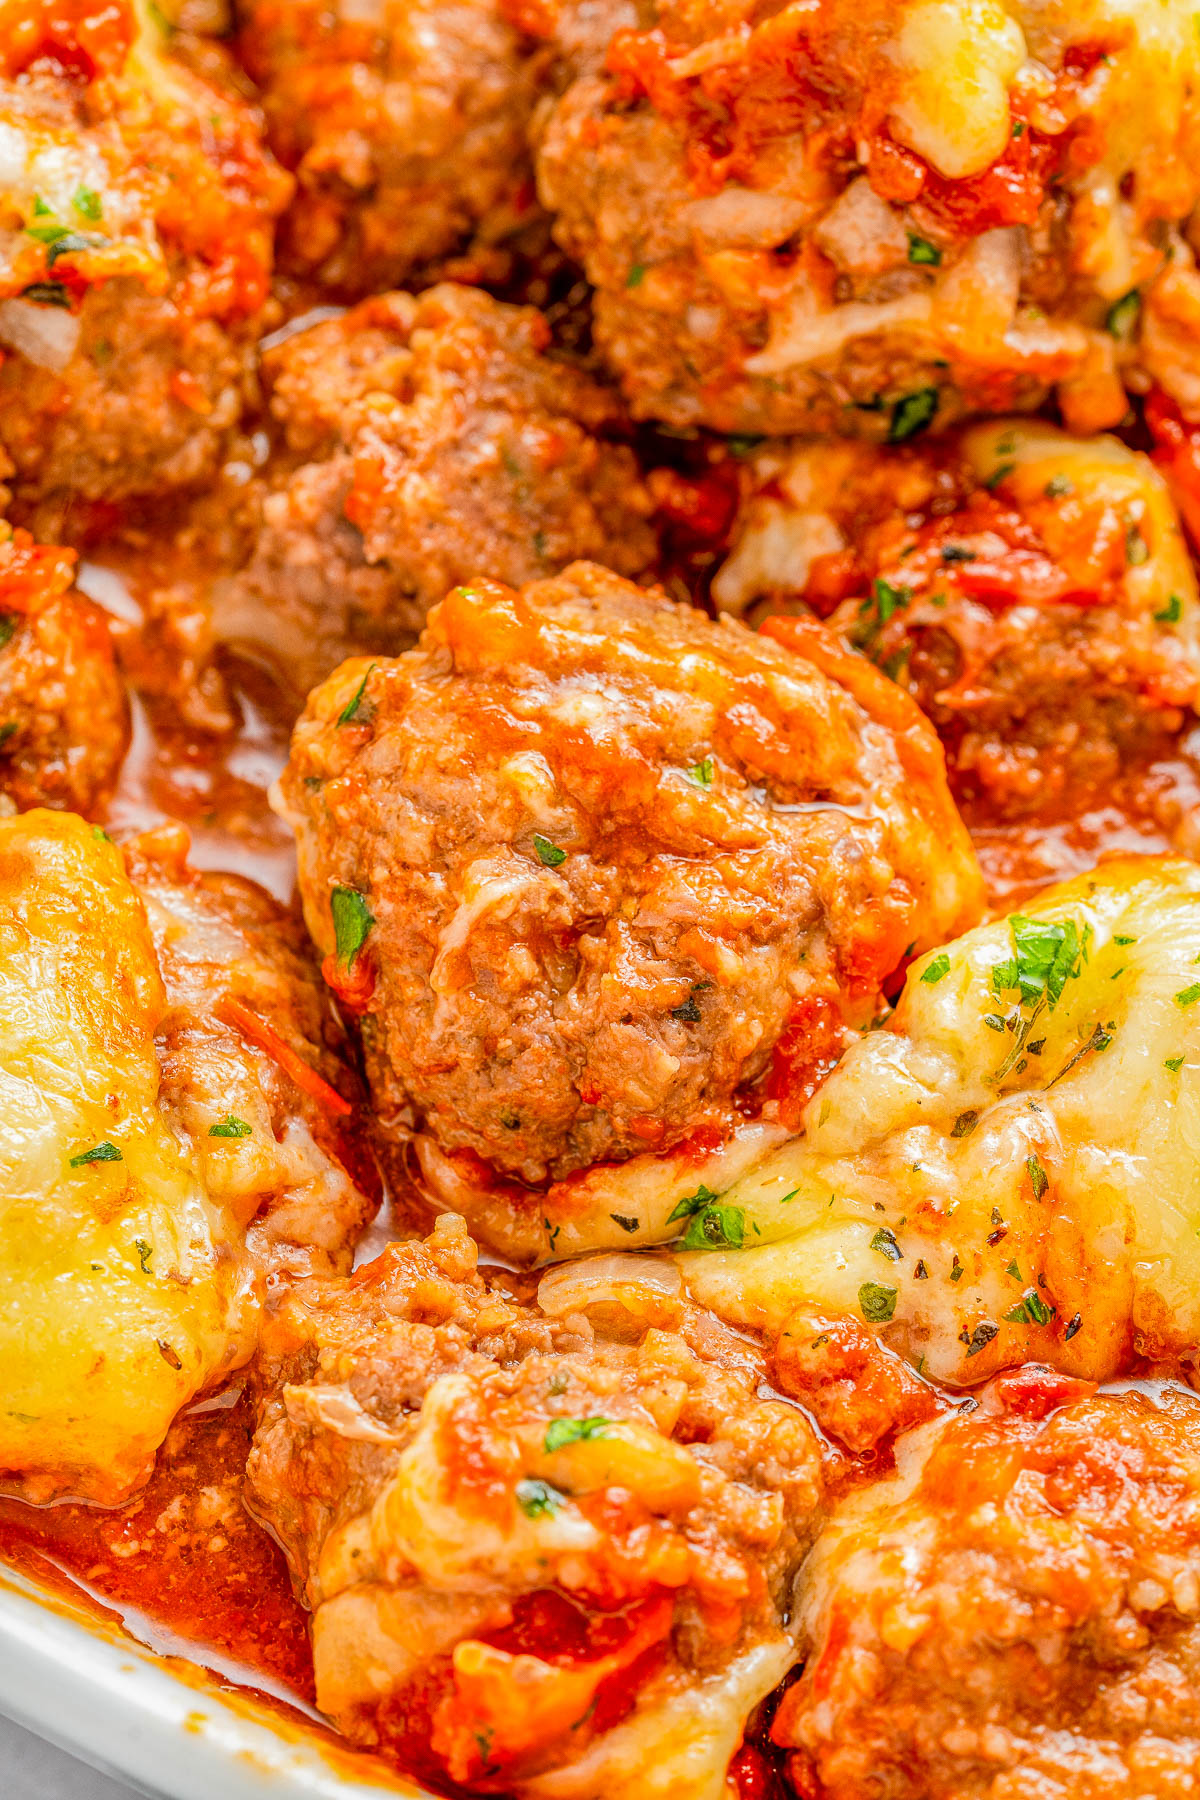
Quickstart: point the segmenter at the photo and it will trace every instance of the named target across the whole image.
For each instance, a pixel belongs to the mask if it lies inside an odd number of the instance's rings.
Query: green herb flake
[[[1183,1055],[1178,1055],[1164,1060],[1164,1067],[1173,1072],[1178,1072],[1187,1058]]]
[[[707,788],[712,784],[714,773],[713,759],[708,755],[699,762],[690,766],[688,772],[693,781],[702,787]]]
[[[1058,475],[1051,478],[1045,485],[1043,490],[1044,496],[1051,499],[1064,497],[1074,492],[1074,485],[1070,478],[1063,475]]]
[[[56,221],[48,224],[33,225],[26,227],[26,235],[46,246],[50,246],[70,235],[70,227]]]
[[[742,1209],[714,1203],[692,1216],[680,1242],[682,1250],[717,1250],[742,1248],[745,1236],[745,1216]]]
[[[595,1415],[581,1418],[562,1417],[552,1420],[547,1429],[544,1440],[544,1450],[548,1455],[572,1443],[608,1437],[611,1422],[603,1416]]]
[[[888,435],[888,442],[894,444],[905,442],[925,431],[933,421],[938,409],[940,398],[939,390],[935,387],[926,387],[903,396],[893,405]]]
[[[1035,1200],[1041,1201],[1049,1187],[1049,1178],[1043,1166],[1034,1154],[1026,1159],[1025,1168],[1028,1175]]]
[[[984,481],[983,485],[987,491],[993,492],[1015,472],[1016,465],[1013,461],[999,464]]]
[[[1117,946],[1126,947],[1134,944],[1139,940],[1134,936],[1115,934],[1113,940]]]
[[[924,984],[933,985],[939,982],[950,972],[950,956],[943,952],[932,959],[920,976],[920,981]]]
[[[1005,1322],[1016,1324],[1030,1324],[1041,1326],[1047,1325],[1055,1315],[1056,1309],[1045,1302],[1034,1288],[1030,1288],[1013,1308],[1002,1315]]]
[[[858,1296],[860,1310],[865,1320],[875,1324],[886,1323],[894,1317],[898,1289],[867,1281],[860,1286]]]
[[[734,434],[726,439],[726,447],[730,455],[739,460],[744,460],[752,455],[765,440],[761,434]]]
[[[610,1218],[624,1231],[631,1234],[638,1230],[640,1222],[636,1216],[627,1216],[614,1213],[610,1213]]]
[[[632,289],[640,286],[644,279],[646,272],[646,265],[639,263],[635,263],[630,266],[625,283],[627,289]]]
[[[142,1273],[147,1274],[151,1273],[152,1246],[148,1241],[139,1238],[135,1240],[135,1248],[137,1252]]]
[[[1132,337],[1137,324],[1141,309],[1141,296],[1136,288],[1122,296],[1111,305],[1105,317],[1105,327],[1112,336],[1121,340],[1127,340]]]
[[[351,723],[358,717],[364,698],[369,680],[377,665],[373,662],[364,674],[354,693],[337,718],[335,727],[340,728]]]
[[[330,904],[335,936],[337,962],[346,969],[352,966],[376,921],[363,895],[356,889],[345,886],[335,886],[330,897]]]
[[[1172,593],[1164,607],[1152,615],[1155,622],[1166,624],[1176,624],[1180,622],[1182,615],[1182,600],[1178,594]]]
[[[227,1114],[225,1118],[210,1127],[208,1134],[211,1138],[226,1139],[242,1139],[252,1135],[252,1126],[231,1114]]]
[[[64,285],[57,281],[31,283],[22,290],[20,297],[37,304],[52,306],[62,309],[71,310],[71,298]]]
[[[1002,1033],[1006,1030],[1006,1025],[1004,1019],[996,1014],[990,1013],[983,1016],[983,1021],[986,1026],[994,1031]]]
[[[872,594],[880,627],[886,625],[896,612],[903,609],[912,597],[912,591],[909,587],[893,585],[881,577],[873,582]]]
[[[556,1488],[541,1480],[529,1478],[518,1482],[515,1489],[515,1498],[522,1512],[530,1519],[554,1518],[565,1502],[565,1496]]]
[[[17,618],[11,614],[0,614],[0,649],[6,648],[13,638],[17,628]]]
[[[942,251],[930,241],[910,232],[908,236],[908,260],[911,265],[937,267],[942,263]]]
[[[104,1141],[93,1147],[70,1158],[70,1166],[74,1168],[100,1163],[119,1162],[123,1160],[122,1152],[109,1141]]]
[[[888,1227],[880,1227],[876,1232],[870,1242],[870,1248],[890,1260],[897,1261],[901,1260],[903,1254],[894,1234]]]
[[[1126,559],[1128,566],[1137,567],[1146,563],[1150,556],[1149,548],[1138,524],[1133,522],[1127,528],[1125,541]]]
[[[1200,997],[1200,983],[1195,983],[1174,994],[1175,1003],[1182,1009],[1190,1008]]]
[[[1008,1264],[1005,1271],[1006,1275],[1016,1280],[1020,1280],[1020,1273],[1019,1266],[1014,1258]]]
[[[98,222],[102,217],[102,203],[100,195],[93,189],[85,185],[79,185],[71,201],[75,210],[91,222]]]
[[[977,1111],[969,1109],[959,1114],[954,1123],[951,1133],[952,1138],[959,1139],[971,1135],[977,1127],[980,1115]]]
[[[668,1217],[667,1223],[674,1223],[684,1218],[690,1217],[703,1210],[720,1196],[702,1183],[694,1194],[686,1196],[680,1199]]]
[[[534,832],[533,845],[540,862],[548,868],[558,868],[566,859],[567,852],[542,835]]]
[[[1026,122],[1019,119],[1013,122],[1010,135],[1013,140],[1018,140],[1022,138],[1026,129]]]

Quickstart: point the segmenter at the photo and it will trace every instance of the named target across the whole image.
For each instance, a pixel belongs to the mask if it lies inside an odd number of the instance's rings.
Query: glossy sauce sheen
[[[253,1688],[295,1718],[298,1710],[311,1722],[314,1693],[307,1613],[293,1594],[283,1554],[240,1504],[242,1476],[253,1427],[249,1406],[235,1389],[194,1406],[172,1429],[151,1482],[133,1501],[113,1510],[68,1503],[40,1509],[0,1496],[0,1559],[47,1586],[67,1589],[162,1654],[181,1654],[212,1671],[220,1683]],[[266,792],[287,756],[288,707],[259,668],[237,663],[227,670],[239,718],[235,732],[215,737],[181,726],[168,705],[135,702],[135,738],[108,816],[115,834],[145,829],[167,817],[182,818],[193,830],[193,859],[198,865],[247,873],[285,901],[294,888],[294,856],[288,831],[269,809]],[[1004,910],[1050,882],[1074,874],[1108,854],[1200,847],[1200,732],[1102,792],[1069,792],[1050,821],[1000,823],[968,799],[962,807],[980,856],[995,911]],[[775,1800],[787,1791],[781,1779],[782,1756],[766,1736],[777,1695],[754,1721],[731,1769],[744,1800]],[[115,571],[99,570],[84,586],[130,625],[123,577]],[[445,1792],[445,1783],[423,1767],[416,1721],[410,1766],[414,1775]]]

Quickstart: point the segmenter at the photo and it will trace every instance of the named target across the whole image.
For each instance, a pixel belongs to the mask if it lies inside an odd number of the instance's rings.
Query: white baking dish
[[[180,1658],[158,1656],[113,1625],[0,1565],[0,1711],[95,1767],[120,1778],[160,1800],[269,1800],[419,1800],[427,1791],[382,1769],[374,1760],[330,1744],[302,1721],[282,1716],[252,1695]]]

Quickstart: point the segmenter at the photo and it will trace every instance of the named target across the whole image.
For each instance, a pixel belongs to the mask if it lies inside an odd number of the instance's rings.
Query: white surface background
[[[0,1793],[4,1800],[134,1800],[134,1790],[92,1770],[0,1716]]]

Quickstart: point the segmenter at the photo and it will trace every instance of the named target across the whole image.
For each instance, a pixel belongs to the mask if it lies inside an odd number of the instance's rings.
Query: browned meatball
[[[52,0],[15,0],[6,8],[0,55],[0,203],[6,230],[0,277],[0,448],[15,466],[22,500],[71,499],[77,520],[89,502],[111,502],[194,483],[211,476],[243,407],[269,291],[274,219],[290,194],[290,181],[264,149],[258,118],[237,91],[216,45],[194,44],[193,68],[178,53],[193,41],[171,37],[164,13],[140,0],[93,7]]]
[[[621,428],[615,399],[574,367],[546,355],[550,332],[536,310],[501,305],[475,289],[444,285],[420,295],[388,294],[299,334],[266,354],[263,365],[282,434],[279,465],[262,499],[258,535],[246,569],[216,590],[215,627],[219,637],[254,643],[304,693],[352,653],[394,653],[412,643],[429,609],[454,584],[485,572],[516,585],[556,571],[578,557],[600,558],[627,576],[646,573],[656,553],[650,502],[631,450],[604,439]]]
[[[787,1627],[793,1575],[813,1531],[821,1487],[820,1448],[800,1408],[759,1394],[768,1369],[755,1351],[672,1294],[667,1264],[630,1257],[605,1258],[591,1280],[546,1276],[536,1305],[531,1285],[475,1272],[475,1248],[461,1220],[445,1214],[426,1243],[391,1248],[345,1283],[304,1283],[265,1320],[259,1360],[260,1421],[248,1467],[248,1502],[284,1545],[301,1595],[312,1609],[317,1702],[351,1738],[395,1756],[407,1772],[532,1796],[715,1796],[748,1714],[785,1673],[795,1655]]]
[[[74,557],[69,551],[35,545],[27,533],[0,526],[8,539],[0,544],[0,789],[21,809],[45,805],[94,815],[114,786],[130,735],[127,704],[104,614],[72,588]]]
[[[282,259],[286,266],[347,299],[404,281],[418,269],[453,250],[473,232],[493,242],[520,223],[533,206],[533,179],[525,135],[537,91],[531,42],[510,25],[498,0],[384,0],[369,9],[331,6],[324,0],[240,0],[242,55],[263,93],[273,147],[285,165],[298,173],[298,194],[283,226]]]
[[[488,582],[455,590],[432,615],[420,647],[395,661],[350,662],[311,697],[281,784],[282,808],[299,833],[301,885],[309,924],[335,988],[359,1011],[375,1104],[385,1129],[397,1134],[419,1118],[445,1149],[467,1148],[529,1181],[675,1143],[698,1127],[728,1120],[736,1089],[762,1072],[789,1020],[823,1015],[861,1025],[873,1014],[880,983],[912,947],[935,944],[976,917],[981,897],[975,858],[948,796],[937,742],[909,699],[815,627],[797,654],[636,587],[589,563],[518,592]]]
[[[1102,1394],[1032,1367],[993,1388],[980,1412],[928,1427],[899,1448],[900,1473],[835,1511],[802,1578],[799,1600],[803,1631],[812,1647],[802,1678],[788,1691],[774,1726],[775,1740],[792,1750],[795,1791],[832,1800],[983,1800],[1034,1793],[1049,1800],[1121,1800],[1188,1795],[1200,1760],[1200,1539],[1196,1505],[1200,1406],[1192,1394],[1157,1383],[1149,1393]]]
[[[731,552],[712,585],[718,604],[750,617],[802,598],[911,691],[942,737],[959,797],[1016,815],[1059,806],[1071,785],[1098,787],[1116,778],[1132,757],[1165,747],[1200,699],[1200,597],[1184,534],[1168,491],[1149,459],[1111,437],[1077,438],[1039,421],[987,422],[923,446],[888,452],[861,445],[767,444],[744,468],[749,490],[735,522]]]
[[[1150,373],[1191,410],[1200,404],[1200,372],[1195,349],[1200,280],[1185,229],[1196,204],[1199,53],[1190,5],[953,0],[600,0],[611,35],[607,50],[570,85],[541,132],[538,187],[564,249],[583,264],[597,291],[596,333],[638,415],[738,432],[820,431],[908,438],[938,418],[1036,405],[1055,386],[1072,426],[1085,431],[1118,424],[1126,411],[1123,378],[1140,390]],[[573,35],[579,0],[525,0],[532,28]]]

